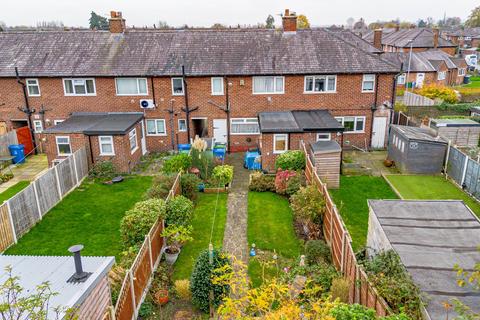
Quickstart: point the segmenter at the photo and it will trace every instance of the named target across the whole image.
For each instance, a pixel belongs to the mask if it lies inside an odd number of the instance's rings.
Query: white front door
[[[425,74],[423,73],[417,73],[416,80],[416,87],[421,88],[422,88],[424,82]]]
[[[387,122],[387,117],[374,117],[372,133],[372,140],[371,147],[375,149],[385,148],[385,141]]]
[[[144,121],[142,119],[141,124],[141,133],[140,131],[141,143],[142,155],[145,155],[147,152],[146,140],[145,135]]]
[[[215,140],[215,142],[226,143],[227,141],[227,120],[225,119],[213,119],[213,136]]]

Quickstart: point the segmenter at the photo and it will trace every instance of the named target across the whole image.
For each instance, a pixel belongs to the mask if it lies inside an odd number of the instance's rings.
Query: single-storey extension
[[[436,131],[438,135],[442,136],[444,138],[449,141],[453,144],[462,147],[477,147],[479,142],[480,130],[480,123],[470,119],[458,118],[460,119],[430,119],[429,127]]]

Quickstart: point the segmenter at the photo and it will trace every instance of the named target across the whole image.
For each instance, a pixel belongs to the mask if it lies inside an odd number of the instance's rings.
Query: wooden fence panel
[[[128,273],[127,273],[119,296],[117,302],[115,310],[115,314],[116,320],[130,320],[134,317],[135,309],[133,302],[133,298],[130,277]]]
[[[14,243],[14,236],[8,211],[8,207],[6,203],[3,203],[0,207],[0,252],[3,252],[5,250]]]
[[[137,301],[137,307],[139,307],[139,303],[146,288],[148,283],[149,278],[153,271],[150,264],[150,258],[147,239],[142,246],[137,256],[135,263],[132,268],[132,273],[134,277],[134,283],[135,301]]]
[[[76,152],[74,154],[75,159],[75,163],[77,171],[79,181],[81,180],[88,175],[88,166],[87,153],[85,148],[81,148]]]
[[[73,163],[72,156],[59,163],[56,167],[58,175],[58,180],[60,184],[61,194],[62,192],[62,197],[66,195],[76,184],[75,172],[75,168]]]
[[[61,200],[61,197],[58,190],[57,180],[55,174],[55,169],[51,168],[46,172],[34,182],[37,192],[40,208],[42,215],[43,216]]]
[[[14,144],[18,144],[17,136],[16,131],[13,130],[6,133],[7,134],[0,135],[0,156],[9,156],[10,154],[10,150],[9,152],[8,146]]]
[[[163,229],[163,221],[160,221],[156,223],[156,225],[152,229],[149,234],[150,242],[152,257],[152,261],[153,261],[155,265],[160,257],[160,255],[163,244],[163,239],[160,235]]]
[[[31,229],[30,228],[39,220],[39,212],[34,191],[33,184],[30,185],[12,198],[8,200],[14,227],[16,233],[17,239],[18,239]]]

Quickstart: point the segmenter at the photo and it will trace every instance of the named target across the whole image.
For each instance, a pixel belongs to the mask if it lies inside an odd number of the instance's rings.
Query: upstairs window
[[[223,95],[224,93],[224,79],[221,77],[212,77],[211,80],[211,94],[214,95]]]
[[[94,79],[64,79],[64,87],[65,95],[68,96],[81,96],[94,95],[96,94],[95,87]]]
[[[148,95],[147,84],[147,78],[115,78],[116,86],[116,95]]]
[[[253,77],[253,94],[280,94],[284,93],[284,77],[280,76],[269,76],[265,77]]]
[[[311,93],[332,92],[336,92],[336,75],[326,75],[324,76],[305,76],[305,84],[304,93]]]
[[[34,132],[37,133],[41,133],[43,130],[43,124],[41,120],[34,120],[33,122],[34,128]]]
[[[29,96],[40,96],[40,88],[38,79],[26,79],[27,91]]]
[[[373,74],[365,74],[364,76],[363,74],[362,88],[362,92],[374,92],[375,88],[375,75]]]
[[[231,119],[231,134],[258,134],[260,133],[259,129],[258,120],[257,118],[233,118],[235,119]]]
[[[172,78],[172,94],[175,95],[184,95],[184,85],[183,78]]]

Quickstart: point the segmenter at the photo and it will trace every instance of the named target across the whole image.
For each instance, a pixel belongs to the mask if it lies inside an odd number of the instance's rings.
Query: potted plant
[[[187,242],[193,240],[191,236],[192,226],[184,226],[172,224],[167,227],[162,233],[162,237],[165,237],[167,241],[167,245],[165,249],[165,254],[166,262],[171,265],[175,263],[181,250],[182,245]]]
[[[169,297],[168,290],[163,288],[159,288],[155,293],[155,300],[157,304],[161,306],[165,305],[169,301]]]

